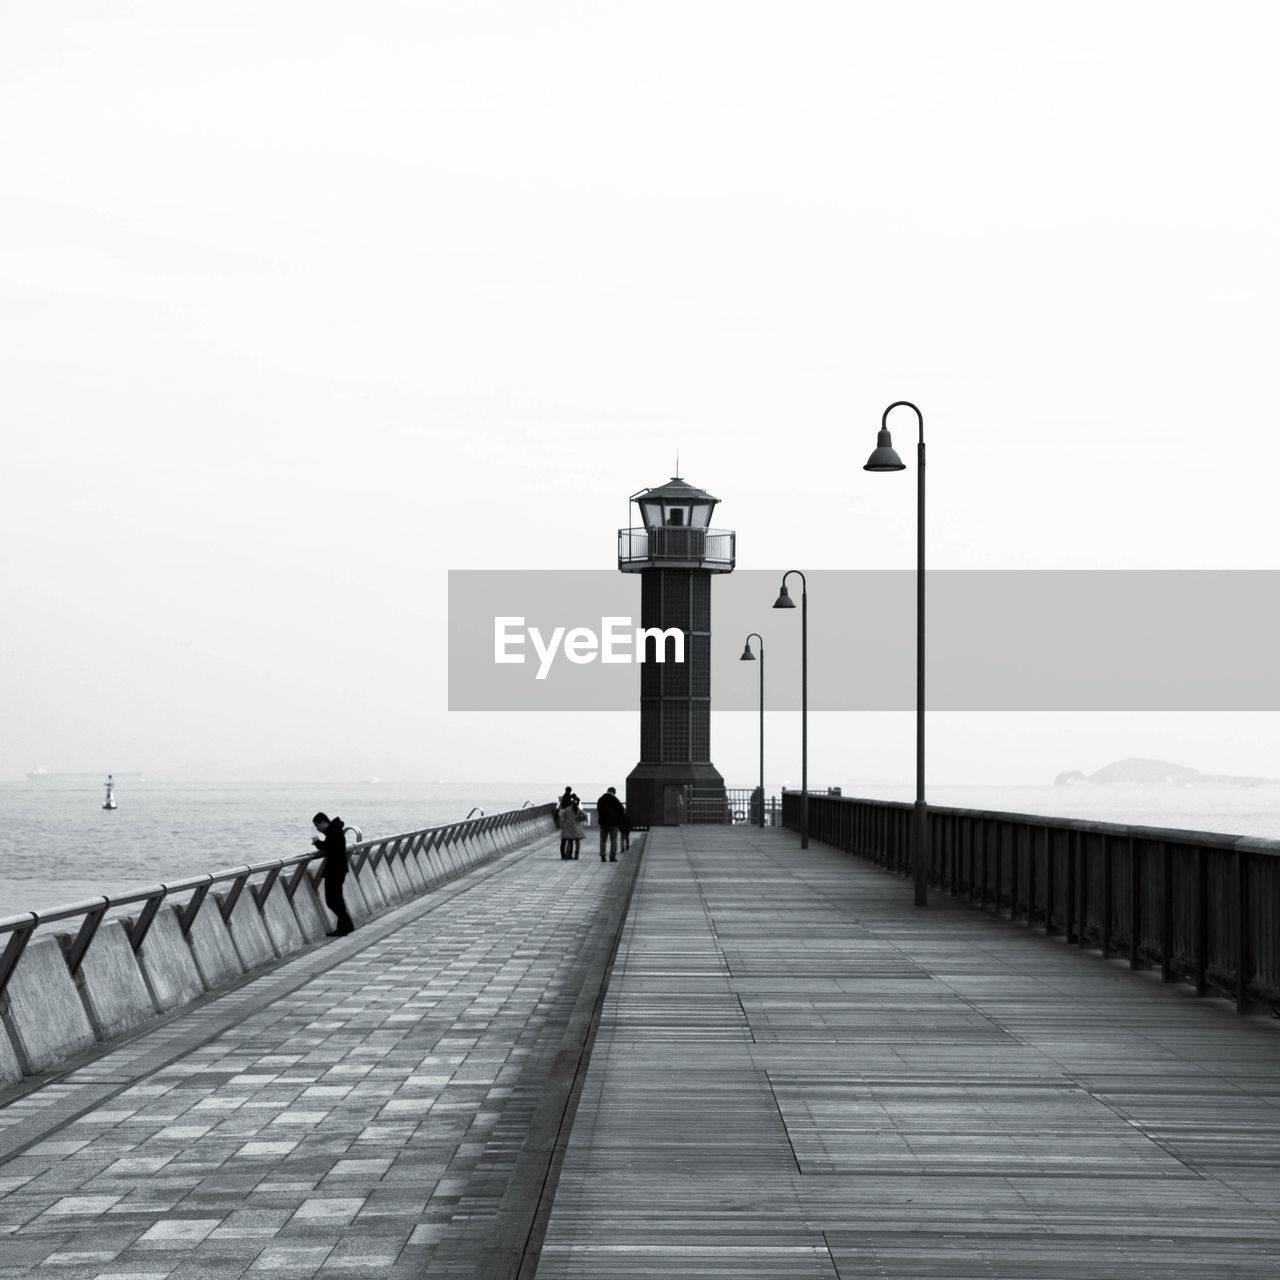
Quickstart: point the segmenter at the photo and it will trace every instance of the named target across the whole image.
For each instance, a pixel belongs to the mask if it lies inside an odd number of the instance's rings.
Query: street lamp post
[[[919,430],[917,480],[917,523],[916,628],[917,632],[916,681],[916,791],[912,828],[912,852],[915,906],[927,906],[928,844],[928,812],[925,797],[925,448],[922,412],[910,401],[895,401],[884,410],[876,447],[863,470],[878,472],[904,470],[905,466],[893,447],[886,421],[890,412],[897,407],[907,407],[917,415]]]
[[[794,573],[801,578],[802,588],[801,614],[802,644],[802,785],[800,826],[801,830],[801,849],[807,849],[809,836],[807,790],[807,580],[803,572],[798,570],[788,570],[783,577],[779,597],[773,604],[773,608],[794,608],[795,604],[788,592],[785,580]]]
[[[749,642],[753,637],[760,641],[759,674],[760,695],[759,726],[759,785],[760,799],[759,824],[762,829],[765,825],[764,753],[764,658],[765,654],[762,636],[757,633],[750,633],[747,637],[740,661],[756,661],[755,656]]]

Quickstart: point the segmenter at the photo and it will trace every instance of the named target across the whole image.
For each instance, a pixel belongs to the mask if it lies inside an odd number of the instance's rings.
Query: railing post
[[[1129,964],[1131,969],[1136,970],[1141,967],[1141,952],[1140,945],[1142,922],[1142,903],[1143,881],[1141,873],[1139,842],[1133,837],[1128,837],[1129,861],[1130,918],[1129,925]]]
[[[37,913],[29,913],[29,921],[16,925],[10,932],[9,939],[0,955],[0,997],[2,997],[8,982],[18,964],[39,921]]]
[[[283,860],[278,860],[268,871],[267,875],[260,885],[250,888],[257,906],[261,910],[266,902],[271,891],[283,867]]]
[[[993,913],[999,917],[1001,906],[1001,889],[1003,869],[1003,834],[1004,822],[997,820],[991,824],[994,838],[993,861],[994,865],[993,876]]]
[[[1203,846],[1195,849],[1194,916],[1193,979],[1196,996],[1204,996],[1207,990],[1209,885],[1208,852]]]
[[[285,880],[285,890],[287,898],[292,902],[297,892],[307,875],[310,860],[303,860],[298,863],[293,871]]]
[[[133,953],[138,953],[153,923],[157,913],[167,893],[167,885],[161,884],[158,892],[148,898],[136,920],[126,926],[126,931]]]
[[[943,883],[942,836],[941,828],[935,820],[933,815],[930,811],[926,816],[925,829],[927,840],[929,874],[931,883],[941,891]]]
[[[1046,860],[1045,909],[1045,936],[1054,934],[1057,930],[1055,919],[1056,911],[1057,870],[1053,832],[1047,825],[1041,828],[1043,834]]]
[[[977,838],[976,833],[979,826],[979,820],[971,819],[966,822],[967,834],[966,846],[967,860],[967,866],[965,880],[965,902],[972,903],[973,899],[976,863],[976,852]]]
[[[1244,850],[1237,848],[1235,852],[1236,958],[1236,1012],[1243,1015],[1248,1009],[1249,952],[1248,887],[1248,872],[1247,857]]]
[[[1077,874],[1079,882],[1078,888],[1077,925],[1077,944],[1082,948],[1086,947],[1089,918],[1089,862],[1092,845],[1091,833],[1083,831],[1077,833]]]
[[[962,853],[964,832],[968,823],[957,815],[951,819],[951,894],[953,898],[960,896],[960,885],[963,872],[963,857]]]
[[[1034,825],[1025,827],[1027,854],[1026,922],[1029,929],[1032,925],[1035,907],[1037,882],[1036,867],[1036,850],[1035,829]]]
[[[1066,877],[1067,901],[1064,937],[1067,944],[1074,944],[1079,940],[1076,932],[1077,860],[1077,831],[1073,828],[1068,831]]]
[[[1170,982],[1173,977],[1172,952],[1173,922],[1172,891],[1172,850],[1167,840],[1160,843],[1162,865],[1161,870],[1162,888],[1160,945],[1161,957],[1161,977],[1163,982]]]
[[[1022,823],[1011,826],[1010,903],[1010,921],[1016,920],[1018,912],[1018,900],[1020,884],[1020,862]]]
[[[989,820],[984,818],[981,822],[981,844],[980,877],[978,889],[978,904],[980,908],[985,907],[988,884],[988,869],[990,832],[991,824]]]
[[[188,902],[180,915],[180,929],[185,938],[189,935],[197,915],[208,893],[212,883],[212,877],[208,876],[203,884],[197,886]]]
[[[224,923],[230,921],[232,913],[251,874],[249,867],[244,867],[234,879],[231,888],[219,905]]]
[[[1100,924],[1100,939],[1103,958],[1109,958],[1111,951],[1111,924],[1113,901],[1112,877],[1114,860],[1111,837],[1107,834],[1102,835],[1102,860],[1103,896]]]
[[[86,954],[110,905],[110,899],[102,897],[99,904],[86,912],[73,941],[65,947],[65,954],[68,969],[73,978],[77,975]]]

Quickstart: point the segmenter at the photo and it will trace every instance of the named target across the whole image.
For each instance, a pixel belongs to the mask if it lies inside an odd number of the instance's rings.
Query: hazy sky
[[[354,749],[450,777],[624,775],[638,756],[638,716],[450,715],[445,709],[445,575],[448,568],[609,567],[628,493],[681,471],[724,499],[717,523],[738,529],[741,567],[909,567],[915,554],[911,482],[861,472],[885,403],[912,398],[928,415],[931,563],[943,568],[1275,568],[1277,298],[1274,7],[1262,4],[720,3],[16,3],[0,7],[0,777],[29,769],[157,768],[199,758],[246,764]],[[1280,717],[1262,716],[938,716],[932,770],[951,781],[1029,781],[1130,753],[1169,755],[1206,769],[1280,774]],[[814,717],[811,777],[820,783],[911,774],[911,716]],[[751,719],[718,717],[712,755],[731,782],[754,771]],[[792,777],[793,721],[778,716],[776,775]]]

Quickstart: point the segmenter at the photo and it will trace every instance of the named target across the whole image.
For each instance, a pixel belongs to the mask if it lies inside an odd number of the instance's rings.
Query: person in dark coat
[[[617,857],[619,833],[627,819],[624,806],[618,798],[614,787],[610,787],[597,801],[597,815],[600,831],[600,857],[603,862],[606,858],[606,840],[609,845],[609,861],[616,861]]]
[[[349,866],[343,822],[340,817],[329,818],[324,812],[318,812],[313,819],[313,825],[320,834],[311,841],[324,857],[321,874],[325,904],[336,918],[336,928],[328,933],[328,937],[343,936],[351,933],[355,927],[346,906],[343,893],[343,885]]]

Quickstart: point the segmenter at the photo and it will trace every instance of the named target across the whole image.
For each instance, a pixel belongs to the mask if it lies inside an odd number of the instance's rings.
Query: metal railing
[[[124,924],[133,953],[138,953],[163,902],[176,905],[182,934],[187,937],[212,887],[220,885],[228,886],[217,905],[224,921],[228,920],[246,887],[260,909],[278,881],[282,881],[287,897],[292,900],[313,863],[317,866],[311,881],[317,882],[323,855],[313,850],[286,858],[244,865],[140,888],[118,895],[103,895],[40,912],[27,912],[0,918],[0,941],[7,938],[0,952],[0,997],[38,927],[79,919],[79,925],[66,948],[68,968],[74,977],[108,912],[133,905],[142,909]],[[349,869],[355,874],[366,866],[375,871],[382,862],[394,863],[466,839],[553,813],[554,805],[529,806],[525,808],[358,843],[348,849]]]
[[[667,564],[691,565],[729,571],[735,566],[735,531],[687,526],[628,527],[618,531],[618,562],[621,569]]]
[[[1130,968],[1159,967],[1163,981],[1188,980],[1200,996],[1212,991],[1230,996],[1241,1013],[1255,1000],[1276,1007],[1280,1000],[1280,841],[1230,835],[1001,812],[935,807],[929,809],[928,879],[932,887],[1065,938],[1071,944],[1127,958]],[[910,877],[911,804],[809,795],[810,837]],[[799,830],[799,792],[783,794],[783,825]]]
[[[776,796],[762,800],[759,788],[705,787],[686,786],[684,790],[684,823],[696,824],[761,825],[761,807],[763,802],[764,825],[775,826],[780,824],[781,810]]]

